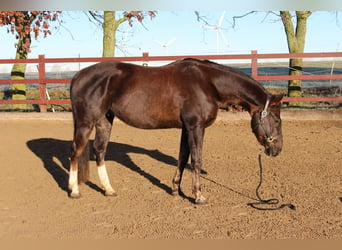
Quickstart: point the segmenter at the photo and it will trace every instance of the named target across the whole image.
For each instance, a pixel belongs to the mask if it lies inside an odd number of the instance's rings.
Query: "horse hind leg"
[[[70,191],[70,198],[80,198],[79,187],[79,183],[87,181],[89,170],[89,162],[88,164],[89,156],[89,151],[87,146],[89,140],[89,136],[93,127],[94,126],[88,126],[78,127],[75,125],[74,137],[71,148],[70,165],[68,187]]]
[[[185,128],[182,128],[182,132],[180,146],[179,156],[178,161],[178,165],[176,171],[176,172],[172,181],[173,186],[172,193],[173,195],[177,195],[181,194],[180,184],[181,184],[184,169],[188,161],[190,152],[189,148],[187,132]]]
[[[202,150],[203,144],[204,130],[205,129],[198,125],[188,130],[188,139],[191,157],[191,164],[193,173],[192,184],[192,190],[195,197],[195,203],[198,204],[205,204],[207,203],[206,198],[202,195],[201,191],[200,178],[200,174],[202,166]]]
[[[95,124],[96,132],[93,147],[94,152],[98,171],[98,175],[101,183],[101,185],[104,190],[104,194],[107,196],[115,196],[117,195],[115,191],[112,187],[109,179],[105,164],[105,160],[104,160],[109,140],[114,116],[111,112],[109,112]]]

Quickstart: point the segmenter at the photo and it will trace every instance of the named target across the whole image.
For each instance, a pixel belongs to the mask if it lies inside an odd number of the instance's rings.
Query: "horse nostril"
[[[278,156],[281,152],[281,148],[276,149],[272,150],[272,156],[274,157]]]
[[[266,147],[264,152],[265,152],[266,155],[269,156],[271,155],[271,149],[268,147]]]

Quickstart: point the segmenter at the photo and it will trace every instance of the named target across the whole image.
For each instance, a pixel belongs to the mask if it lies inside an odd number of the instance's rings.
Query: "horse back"
[[[186,115],[196,116],[197,119],[211,120],[214,118],[208,116],[216,116],[217,108],[215,104],[210,101],[213,98],[207,98],[210,92],[207,86],[207,80],[201,78],[201,71],[194,65],[187,65],[176,63],[172,63],[168,65],[159,67],[147,67],[114,61],[105,61],[81,70],[73,79],[71,89],[71,97],[73,104],[79,103],[79,105],[90,105],[92,110],[98,115],[105,113],[110,110],[120,119],[133,126],[141,128],[158,128],[181,127]],[[200,115],[204,117],[197,117]]]

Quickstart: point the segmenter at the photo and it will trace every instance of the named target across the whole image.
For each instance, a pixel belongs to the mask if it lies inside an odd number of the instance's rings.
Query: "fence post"
[[[143,57],[143,61],[142,65],[144,66],[148,66],[148,63],[149,59],[148,61],[149,53],[147,52],[143,52],[142,57]]]
[[[257,58],[257,50],[252,50],[251,52],[252,56],[251,63],[251,71],[252,79],[253,77],[255,80],[258,75],[258,67],[257,63],[258,65]]]
[[[45,101],[46,99],[46,84],[44,81],[45,77],[46,79],[45,68],[45,56],[43,55],[39,55],[39,68],[38,66],[39,72],[39,87],[40,99],[41,101]],[[40,112],[47,112],[47,105],[45,104],[40,104]]]

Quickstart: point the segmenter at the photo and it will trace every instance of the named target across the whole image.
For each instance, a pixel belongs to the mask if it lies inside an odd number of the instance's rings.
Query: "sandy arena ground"
[[[251,131],[248,117],[244,114],[221,114],[217,122],[206,130],[203,155],[204,171],[201,179],[203,192],[210,202],[206,205],[194,205],[191,201],[191,171],[185,170],[182,187],[186,197],[174,197],[170,195],[172,178],[174,174],[180,139],[180,130],[141,130],[116,122],[112,134],[107,157],[107,168],[113,186],[118,194],[117,198],[102,196],[94,161],[91,161],[91,182],[80,186],[82,197],[76,201],[67,197],[67,183],[69,163],[68,156],[72,132],[71,114],[14,114],[0,113],[0,152],[1,176],[0,207],[0,238],[19,239],[33,238],[46,239],[142,239],[306,239],[337,239],[342,237],[342,111],[338,110],[326,113],[319,111],[296,111],[283,113],[283,125],[284,145],[282,154],[276,158],[262,157],[264,169],[260,193],[263,199],[276,198],[282,203],[290,203],[296,206],[296,210],[285,208],[274,211],[260,211],[246,205],[256,199],[255,191],[259,181],[258,152],[260,147]]]

